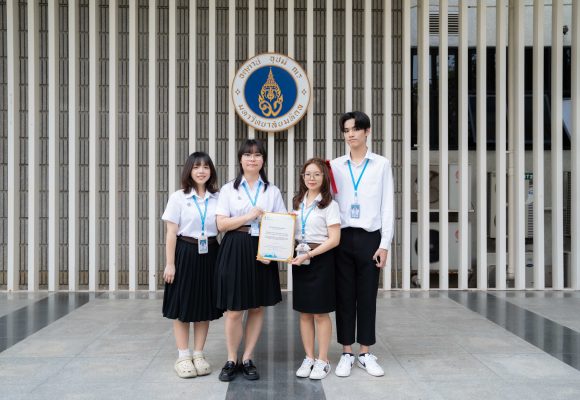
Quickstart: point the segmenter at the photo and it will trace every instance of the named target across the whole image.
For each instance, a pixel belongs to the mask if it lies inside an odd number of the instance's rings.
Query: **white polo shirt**
[[[203,199],[198,197],[196,191],[192,189],[190,193],[184,194],[183,190],[179,190],[175,192],[170,196],[165,210],[162,216],[162,220],[172,222],[179,226],[177,236],[185,236],[199,238],[201,234],[201,215],[195,203],[196,200],[203,215],[205,208],[205,200],[208,199],[207,212],[205,222],[205,234],[209,237],[216,236],[218,232],[216,221],[216,209],[219,196],[219,192],[212,194],[207,190]]]
[[[253,189],[248,186],[249,198],[243,187],[244,183],[248,184],[243,176],[238,190],[234,188],[234,181],[230,181],[221,188],[216,210],[216,214],[228,217],[236,217],[247,214],[254,207],[250,199],[254,200],[259,182],[262,182],[258,196],[256,206],[267,212],[271,212],[286,213],[287,211],[282,198],[280,190],[274,184],[269,184],[267,190],[263,191],[265,186],[261,178],[255,183]]]
[[[362,162],[358,164],[353,163],[350,154],[332,160],[331,165],[338,191],[334,197],[340,207],[341,224],[342,228],[352,227],[361,228],[369,232],[381,230],[381,237],[380,248],[389,250],[394,232],[394,191],[392,171],[389,160],[368,150]],[[369,162],[358,187],[358,203],[360,207],[360,218],[351,218],[351,206],[354,201],[354,187],[348,164],[349,159],[351,164],[352,171],[356,182],[361,174],[367,159]]]
[[[309,243],[324,243],[328,238],[328,227],[334,225],[341,223],[339,207],[337,202],[333,200],[331,202],[326,208],[321,209],[317,206],[308,214],[310,210],[311,204],[304,204],[306,200],[306,195],[301,204],[305,205],[304,209],[305,227],[305,241]],[[293,210],[296,215],[296,224],[295,237],[297,241],[301,241],[302,237],[302,214],[301,207],[297,210]],[[322,198],[320,194],[315,198],[315,202],[319,202]]]

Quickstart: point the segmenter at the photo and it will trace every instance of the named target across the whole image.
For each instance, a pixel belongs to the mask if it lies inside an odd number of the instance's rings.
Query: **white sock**
[[[197,356],[199,355],[203,356],[203,351],[194,351],[193,354],[193,356]]]
[[[189,349],[178,349],[178,354],[179,358],[182,358],[191,357],[191,350]]]

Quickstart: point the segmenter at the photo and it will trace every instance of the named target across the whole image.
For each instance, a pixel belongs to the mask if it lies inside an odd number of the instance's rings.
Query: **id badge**
[[[208,252],[208,239],[206,235],[204,234],[200,236],[198,240],[198,253],[201,254],[207,254]]]
[[[360,217],[360,204],[356,203],[355,203],[351,205],[351,209],[350,216],[352,219],[359,219]]]
[[[254,220],[251,224],[250,231],[250,235],[253,236],[259,236],[260,229],[259,222],[258,220]]]

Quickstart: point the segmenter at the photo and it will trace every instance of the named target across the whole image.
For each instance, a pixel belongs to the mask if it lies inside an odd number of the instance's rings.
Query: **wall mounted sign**
[[[288,56],[276,53],[265,53],[254,57],[246,61],[237,72],[232,83],[232,97],[236,113],[246,124],[258,130],[272,132],[283,131],[293,126],[305,116],[310,102],[311,94],[311,87],[306,73],[296,61]]]

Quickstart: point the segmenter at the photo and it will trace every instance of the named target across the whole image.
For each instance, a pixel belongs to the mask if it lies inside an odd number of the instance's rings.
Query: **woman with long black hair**
[[[267,158],[266,151],[263,144],[257,140],[247,140],[238,150],[238,158],[240,169],[238,177],[222,187],[217,209],[217,223],[219,230],[226,233],[222,241],[217,261],[217,306],[226,311],[225,330],[228,354],[228,358],[219,376],[220,381],[230,381],[234,379],[237,370],[241,369],[244,377],[249,380],[259,379],[258,371],[253,362],[253,352],[261,331],[265,306],[271,306],[281,301],[281,294],[277,262],[263,263],[256,260],[260,220],[263,212],[287,212],[279,189],[268,181],[264,168]],[[242,339],[245,335],[245,346],[240,365],[238,365],[238,349]],[[247,311],[246,327],[243,328],[243,311]]]

